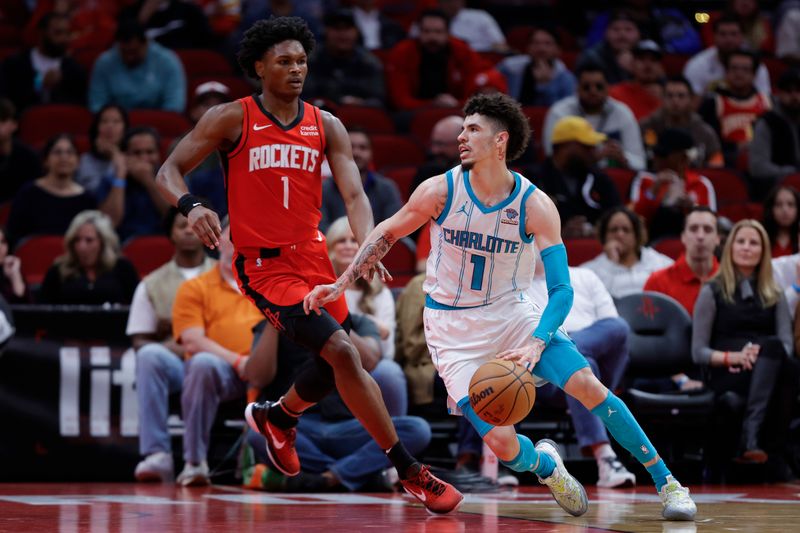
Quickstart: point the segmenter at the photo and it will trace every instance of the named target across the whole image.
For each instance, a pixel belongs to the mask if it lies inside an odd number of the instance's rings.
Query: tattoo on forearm
[[[367,244],[357,255],[353,262],[339,279],[336,284],[339,286],[347,287],[360,277],[365,275],[384,257],[396,240],[390,234],[381,234],[374,241]]]

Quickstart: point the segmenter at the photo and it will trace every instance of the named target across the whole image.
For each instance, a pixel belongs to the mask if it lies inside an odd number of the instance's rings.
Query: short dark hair
[[[543,25],[539,25],[532,28],[528,37],[528,42],[530,42],[534,35],[538,32],[544,32],[551,36],[554,40],[557,45],[561,46],[561,40],[557,32],[554,27]]]
[[[294,40],[300,43],[308,56],[313,51],[315,44],[314,36],[305,20],[299,17],[271,17],[270,19],[257,21],[244,33],[237,56],[238,63],[246,74],[253,79],[258,79],[254,63],[261,60],[265,52],[277,44],[289,40]]]
[[[598,72],[602,73],[605,79],[607,79],[607,75],[604,68],[602,64],[596,61],[589,59],[580,62],[577,66],[575,70],[575,77],[578,81],[584,73],[589,72]]]
[[[372,145],[372,141],[369,132],[365,128],[360,125],[355,125],[347,128],[348,133],[351,134],[355,133],[362,134],[366,137],[371,147]]]
[[[0,98],[0,121],[16,120],[16,108],[11,100],[4,98]]]
[[[752,62],[753,67],[752,69],[754,73],[758,70],[760,64],[759,55],[753,51],[739,48],[731,52],[723,55],[723,64],[726,70],[728,69],[730,62],[731,58],[738,56],[742,56],[750,58]]]
[[[449,18],[445,12],[440,9],[434,8],[430,8],[422,10],[417,18],[417,23],[421,24],[422,20],[426,18],[439,18],[444,21],[446,26],[449,26]]]
[[[64,20],[69,21],[69,17],[65,14],[51,11],[44,14],[40,19],[37,24],[37,29],[41,31],[45,31],[53,20],[63,19]]]
[[[598,236],[600,241],[604,246],[606,243],[606,236],[609,224],[614,215],[621,213],[631,222],[633,228],[636,245],[636,252],[638,257],[646,239],[644,225],[640,217],[629,208],[622,206],[617,206],[606,211],[602,214],[598,222]]]
[[[115,35],[115,42],[128,42],[135,40],[146,41],[147,39],[144,26],[135,18],[131,17],[125,17],[120,20]]]
[[[678,74],[680,75],[675,75],[667,77],[665,81],[665,85],[671,83],[675,84],[676,83],[682,84],[686,86],[688,90],[690,95],[694,95],[694,91],[691,84],[685,76]]]
[[[732,12],[725,12],[712,23],[712,27],[713,33],[716,33],[721,25],[726,24],[735,24],[739,27],[740,31],[744,31],[742,24],[738,17]]]
[[[179,210],[175,206],[170,206],[167,212],[163,217],[162,226],[165,233],[169,239],[177,216],[181,214]]]
[[[496,122],[502,129],[507,131],[509,135],[506,157],[506,161],[512,161],[519,158],[526,151],[531,135],[531,131],[529,123],[519,103],[509,96],[501,93],[494,93],[490,94],[479,94],[472,97],[468,100],[463,109],[464,115],[480,114]]]
[[[136,136],[145,134],[153,137],[160,150],[160,144],[161,138],[159,133],[155,128],[148,126],[137,126],[129,129],[126,133],[122,142],[121,151],[127,151],[131,139]]]
[[[695,205],[689,209],[684,218],[682,229],[682,232],[686,230],[687,225],[689,216],[694,213],[708,213],[712,215],[715,219],[715,229],[716,227],[716,222],[720,216],[708,206],[704,205]]]

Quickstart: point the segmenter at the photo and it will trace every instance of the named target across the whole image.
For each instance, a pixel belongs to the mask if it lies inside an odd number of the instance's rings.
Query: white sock
[[[594,448],[593,453],[597,462],[600,463],[603,459],[608,457],[612,458],[616,458],[616,455],[609,443],[604,443]]]

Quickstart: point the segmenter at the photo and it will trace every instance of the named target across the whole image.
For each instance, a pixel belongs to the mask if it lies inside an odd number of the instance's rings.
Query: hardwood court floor
[[[590,511],[581,518],[570,517],[558,508],[543,487],[527,487],[515,492],[492,494],[470,494],[458,514],[441,517],[430,516],[422,507],[406,496],[385,494],[308,494],[296,495],[253,492],[227,486],[188,489],[171,486],[131,484],[0,484],[0,532],[25,533],[31,531],[66,533],[91,532],[146,532],[151,533],[216,531],[241,533],[253,531],[273,533],[282,532],[348,533],[380,531],[409,533],[512,532],[660,532],[681,533],[731,531],[760,533],[800,531],[800,483],[763,486],[691,487],[699,509],[696,522],[664,522],[660,515],[661,505],[650,486],[620,491],[589,488]]]

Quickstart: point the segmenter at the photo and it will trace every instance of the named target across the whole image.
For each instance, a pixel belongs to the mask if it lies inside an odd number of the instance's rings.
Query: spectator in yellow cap
[[[552,136],[553,154],[543,162],[533,181],[554,200],[562,220],[562,234],[563,238],[588,237],[594,236],[594,224],[603,212],[610,208],[621,204],[621,199],[611,179],[597,168],[597,147],[606,140],[606,135],[597,132],[586,119],[578,116],[567,116],[558,120],[553,127]]]

